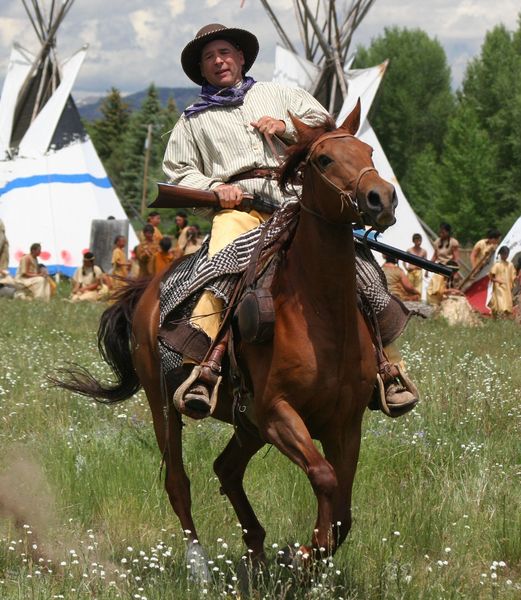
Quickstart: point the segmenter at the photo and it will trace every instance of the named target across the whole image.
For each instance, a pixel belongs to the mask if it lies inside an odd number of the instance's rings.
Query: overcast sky
[[[83,44],[89,44],[89,51],[75,85],[74,94],[79,99],[88,95],[105,93],[112,85],[126,94],[141,90],[152,82],[159,86],[191,86],[179,65],[180,51],[202,25],[213,22],[249,29],[259,37],[261,48],[259,57],[250,73],[258,79],[271,79],[277,35],[259,0],[244,0],[242,9],[240,0],[76,0],[58,34],[58,54],[63,59]],[[501,22],[510,30],[515,30],[521,6],[518,0],[376,0],[356,34],[353,48],[358,44],[368,45],[373,38],[384,32],[384,27],[394,25],[425,30],[430,36],[437,37],[445,49],[452,69],[455,88],[460,84],[467,60],[478,54],[486,32]],[[36,51],[39,46],[20,0],[0,0],[0,82],[3,82],[12,43],[17,41],[27,48]],[[293,41],[299,39],[294,17],[292,0],[275,0],[271,3]],[[350,0],[337,0],[337,7],[351,4]],[[50,0],[39,0],[43,4],[50,5]]]

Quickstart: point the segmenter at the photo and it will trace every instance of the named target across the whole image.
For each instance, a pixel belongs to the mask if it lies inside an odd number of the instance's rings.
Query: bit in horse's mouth
[[[376,219],[375,227],[381,234],[387,229],[396,223],[396,216],[387,214],[385,215],[380,215]]]

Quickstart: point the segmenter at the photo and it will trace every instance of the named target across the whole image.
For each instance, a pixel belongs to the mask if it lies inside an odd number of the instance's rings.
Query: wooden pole
[[[284,29],[279,22],[275,14],[271,8],[267,0],[260,0],[263,5],[274,25],[281,38],[287,49],[288,49],[294,53],[296,53],[296,51],[288,36],[286,34]]]
[[[147,127],[147,135],[145,141],[145,159],[144,163],[143,186],[141,202],[141,217],[144,218],[146,209],[148,172],[151,149],[152,137],[152,131],[153,125],[149,124]]]

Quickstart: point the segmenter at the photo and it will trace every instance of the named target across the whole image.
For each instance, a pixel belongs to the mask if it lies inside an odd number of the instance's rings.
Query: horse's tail
[[[131,324],[136,305],[151,279],[142,279],[130,282],[119,290],[113,295],[114,303],[102,313],[97,334],[99,352],[104,361],[110,366],[115,376],[115,382],[103,384],[86,369],[78,365],[74,365],[68,368],[60,369],[58,377],[49,377],[51,383],[64,389],[92,398],[101,403],[112,404],[126,400],[136,393],[140,389],[141,384],[132,362],[131,347]]]

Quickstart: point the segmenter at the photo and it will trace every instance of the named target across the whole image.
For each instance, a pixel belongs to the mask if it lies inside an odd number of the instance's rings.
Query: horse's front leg
[[[214,470],[219,479],[221,486],[221,490],[229,499],[236,513],[243,530],[243,539],[251,553],[251,558],[254,563],[264,560],[264,547],[265,531],[256,516],[243,487],[243,477],[247,466],[250,460],[265,443],[259,437],[254,437],[242,431],[240,444],[235,434],[230,440],[226,447],[214,463]]]
[[[332,549],[331,525],[333,514],[333,498],[337,488],[337,478],[334,470],[327,460],[322,456],[315,446],[307,428],[301,417],[284,399],[278,398],[273,402],[268,410],[259,416],[260,428],[267,441],[272,443],[284,454],[300,467],[306,474],[314,491],[318,504],[317,518],[310,548],[306,546],[301,547],[302,552],[311,556],[313,550],[323,552],[330,553]]]
[[[362,414],[356,418],[352,424],[341,431],[338,436],[334,436],[321,440],[326,458],[334,469],[337,476],[338,485],[333,498],[333,510],[331,526],[332,536],[332,549],[334,553],[346,538],[350,530],[352,521],[351,510],[351,504],[352,488],[358,461],[361,439],[361,428]]]

